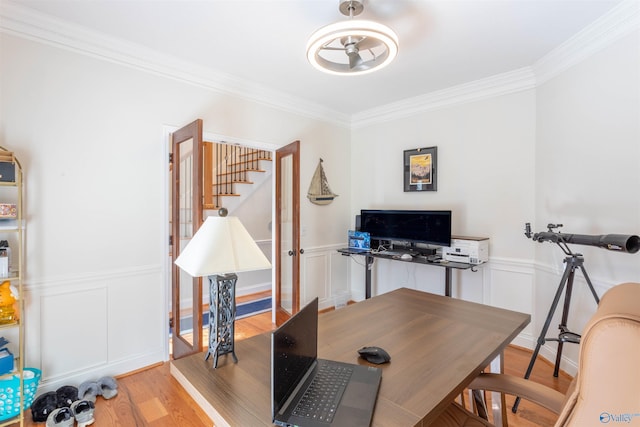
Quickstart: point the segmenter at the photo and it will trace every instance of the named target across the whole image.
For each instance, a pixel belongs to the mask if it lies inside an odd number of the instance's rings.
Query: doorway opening
[[[273,265],[274,229],[274,203],[273,154],[276,148],[269,144],[242,140],[214,134],[202,134],[202,142],[204,146],[202,163],[198,161],[194,164],[191,150],[199,144],[192,144],[181,152],[173,153],[172,135],[179,129],[166,127],[165,132],[165,145],[171,164],[166,168],[167,244],[165,253],[169,253],[166,272],[172,271],[175,256],[186,244],[201,222],[208,216],[217,215],[219,207],[226,207],[230,216],[237,216]],[[209,284],[207,278],[195,280],[179,270],[179,279],[190,285],[179,292],[179,310],[172,310],[172,274],[166,274],[166,318],[168,327],[165,344],[167,358],[173,358],[175,339],[183,340],[200,352],[208,345]],[[239,273],[236,292],[238,320],[249,318],[253,316],[272,317],[274,272],[273,267],[271,270]],[[193,190],[198,187],[193,185],[196,164],[203,164],[203,199],[200,220],[196,214],[182,214],[192,206]],[[245,157],[254,156],[257,151],[264,154],[240,175],[241,163]],[[240,321],[236,327],[236,340],[256,333],[243,327],[246,322]],[[173,167],[178,167],[179,180],[188,187],[176,191],[172,182]],[[179,220],[179,236],[172,238],[175,233],[173,221],[174,216]],[[174,203],[181,212],[176,217]],[[221,187],[226,194],[222,195],[216,190]]]

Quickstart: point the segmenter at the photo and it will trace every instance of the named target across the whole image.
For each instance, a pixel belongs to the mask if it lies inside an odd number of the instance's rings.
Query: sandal
[[[94,412],[95,406],[93,402],[85,400],[78,400],[71,405],[71,410],[78,424],[78,427],[84,427],[93,423],[95,419],[94,416]]]
[[[110,399],[116,396],[118,392],[117,391],[117,385],[116,380],[112,377],[103,377],[96,382],[99,388],[99,393],[106,399]]]

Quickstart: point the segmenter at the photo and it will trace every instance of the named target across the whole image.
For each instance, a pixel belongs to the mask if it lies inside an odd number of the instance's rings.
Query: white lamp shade
[[[271,264],[237,217],[208,217],[175,261],[176,265],[193,277],[202,277],[211,275],[233,273],[271,268]]]

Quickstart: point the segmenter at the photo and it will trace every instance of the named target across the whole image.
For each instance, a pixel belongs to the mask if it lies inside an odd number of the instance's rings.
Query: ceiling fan
[[[340,0],[339,10],[342,14],[349,17],[349,21],[341,21],[321,28],[312,35],[307,45],[307,58],[312,65],[323,72],[342,75],[352,75],[368,73],[379,69],[389,64],[396,57],[398,50],[398,39],[396,34],[388,27],[382,24],[367,20],[353,19],[353,17],[361,14],[364,8],[362,0]]]

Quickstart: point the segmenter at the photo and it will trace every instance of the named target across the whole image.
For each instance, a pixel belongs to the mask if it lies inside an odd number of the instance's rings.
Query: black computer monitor
[[[442,246],[451,246],[451,222],[452,214],[450,210],[361,210],[360,219],[360,230],[369,233],[372,239],[379,240],[391,240],[430,244]]]

